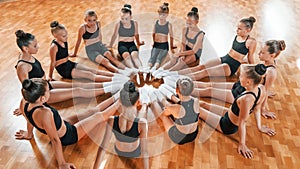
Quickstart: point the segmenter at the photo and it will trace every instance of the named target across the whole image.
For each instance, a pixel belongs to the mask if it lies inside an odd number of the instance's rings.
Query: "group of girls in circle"
[[[98,168],[102,162],[112,134],[117,138],[113,149],[118,155],[132,158],[142,156],[144,168],[149,168],[149,155],[147,146],[148,128],[147,119],[145,115],[149,106],[153,111],[154,115],[161,120],[166,131],[171,141],[177,144],[183,144],[192,142],[196,139],[199,132],[198,125],[200,119],[211,126],[215,126],[218,131],[226,135],[239,133],[239,138],[238,152],[247,158],[253,158],[253,152],[246,146],[246,122],[250,114],[254,111],[258,130],[271,136],[276,134],[275,130],[261,124],[261,115],[268,118],[276,118],[275,114],[266,110],[267,98],[275,95],[270,90],[276,78],[277,73],[275,60],[285,48],[285,41],[272,40],[266,41],[259,54],[259,59],[264,63],[254,65],[254,55],[256,47],[256,41],[250,34],[256,18],[251,17],[240,20],[232,46],[228,54],[223,57],[212,60],[200,65],[183,69],[187,65],[199,61],[202,52],[204,33],[197,25],[199,21],[198,9],[194,7],[187,15],[186,24],[182,31],[182,40],[179,52],[175,53],[172,25],[167,19],[169,12],[168,3],[163,3],[158,10],[159,18],[155,23],[153,29],[153,46],[150,58],[147,65],[153,74],[161,75],[165,83],[153,91],[139,90],[126,74],[134,69],[142,69],[142,63],[138,55],[138,47],[145,44],[139,39],[138,28],[138,23],[132,19],[131,6],[126,4],[121,10],[121,21],[117,23],[108,48],[102,43],[101,26],[95,11],[90,10],[86,11],[84,19],[86,23],[80,26],[78,33],[78,37],[73,54],[69,56],[67,39],[69,34],[63,25],[55,21],[51,23],[51,32],[55,39],[51,41],[49,75],[47,80],[40,62],[32,55],[37,54],[39,46],[35,36],[20,30],[16,31],[17,44],[21,51],[16,67],[18,77],[22,85],[22,98],[19,109],[13,112],[17,115],[23,115],[27,121],[27,131],[21,130],[15,133],[16,139],[31,139],[33,135],[33,128],[49,136],[59,168],[75,168],[74,164],[65,161],[62,150],[62,146],[73,144],[97,127],[101,123],[106,121],[106,128],[104,137],[98,151],[94,168]],[[47,104],[64,101],[76,97],[92,97],[104,94],[111,93],[111,97],[96,106],[78,114],[63,119],[56,109]],[[86,52],[89,59],[106,67],[109,71],[96,70],[81,64],[70,61],[68,57],[77,55],[82,38],[84,40]],[[210,76],[232,76],[240,69],[239,81],[234,83],[224,82],[200,82],[202,78]],[[52,80],[54,67],[63,78],[71,79],[76,78],[85,78],[91,81],[86,83],[78,82],[71,83]],[[233,104],[228,108],[219,106],[200,101],[198,97],[213,97]],[[124,59],[124,64],[114,57],[108,49],[113,46],[118,36],[118,53]],[[169,48],[173,51],[167,64],[162,65],[163,60],[169,54]],[[248,64],[242,64],[247,56]],[[120,112],[119,116],[114,116],[116,111]],[[141,105],[141,110],[136,108]]]

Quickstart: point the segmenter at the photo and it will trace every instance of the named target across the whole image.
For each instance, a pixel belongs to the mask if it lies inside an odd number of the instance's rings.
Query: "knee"
[[[101,64],[106,65],[107,65],[109,64],[109,60],[105,58],[103,58],[103,61],[102,59]]]
[[[123,59],[125,60],[129,58],[130,58],[130,56],[129,52],[124,52],[122,55]]]

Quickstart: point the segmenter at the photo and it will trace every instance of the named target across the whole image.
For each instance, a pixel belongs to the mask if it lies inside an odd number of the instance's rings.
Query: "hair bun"
[[[131,5],[130,4],[126,4],[125,3],[124,8],[129,8],[127,9],[131,10]]]
[[[198,13],[198,8],[196,7],[192,7],[191,11],[196,12],[194,13]]]
[[[22,38],[26,36],[26,33],[22,30],[17,30],[15,33],[16,37],[18,38]]]
[[[169,5],[169,3],[165,2],[164,1],[163,5],[168,7]]]
[[[264,75],[267,69],[265,65],[263,64],[257,64],[255,67],[256,74],[257,73],[260,75]]]
[[[283,40],[278,40],[279,47],[280,51],[281,51],[285,50],[286,46],[285,41]]]
[[[251,15],[248,19],[250,22],[255,23],[256,21],[256,19],[252,16]]]
[[[54,21],[50,23],[50,27],[53,28],[57,27],[59,24],[59,22],[58,21]]]
[[[29,79],[25,79],[24,81],[23,79],[22,86],[23,88],[28,91],[30,90],[33,84],[33,82]]]

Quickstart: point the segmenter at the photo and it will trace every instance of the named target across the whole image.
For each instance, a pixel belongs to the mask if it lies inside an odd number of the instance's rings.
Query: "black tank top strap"
[[[269,65],[265,67],[268,68],[272,67],[276,69],[275,65]]]
[[[186,38],[189,30],[188,26],[185,34]]]
[[[255,93],[251,92],[247,92],[240,95],[241,96],[248,94],[250,94],[254,96],[255,100],[253,105],[251,109],[250,108],[250,113],[252,113],[252,112],[255,107],[256,106],[261,94],[261,91],[259,87],[258,89],[258,93],[256,97]]]
[[[28,61],[22,60],[18,60],[16,65],[15,66],[16,69],[18,65],[21,61],[22,62],[32,65],[33,63]]]
[[[244,42],[246,42],[250,36],[249,34]]]

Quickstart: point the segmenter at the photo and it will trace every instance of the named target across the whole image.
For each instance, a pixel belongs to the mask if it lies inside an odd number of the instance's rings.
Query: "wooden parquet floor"
[[[298,41],[300,37],[300,22],[297,18],[300,14],[300,0],[294,0],[281,1],[277,0],[225,0],[221,1],[213,0],[169,0],[170,6],[170,14],[169,19],[173,24],[176,39],[180,40],[182,27],[185,23],[184,18],[192,6],[199,7],[200,21],[199,25],[206,33],[207,37],[219,56],[225,55],[230,48],[238,21],[244,17],[254,16],[257,20],[251,35],[255,37],[259,43],[255,56],[256,56],[263,42],[270,39],[284,39],[287,45],[286,49],[277,60],[278,76],[273,90],[276,91],[276,96],[269,100],[268,108],[277,114],[277,120],[262,119],[263,123],[277,130],[277,134],[273,138],[261,133],[257,130],[253,114],[247,124],[247,144],[254,152],[254,159],[245,159],[237,153],[238,135],[227,137],[206,127],[202,124],[198,124],[207,130],[202,130],[195,142],[180,146],[172,144],[162,130],[161,121],[153,121],[149,123],[150,129],[149,133],[150,165],[152,169],[209,169],[225,168],[250,169],[300,169],[300,107],[299,103],[300,95],[300,58],[298,53],[300,48]],[[162,2],[157,0],[151,1],[146,0],[140,1],[114,1],[96,0],[92,1],[70,0],[63,1],[59,0],[11,0],[7,1],[0,1],[0,83],[0,168],[6,169],[13,168],[31,169],[36,168],[56,168],[57,164],[48,137],[35,131],[35,137],[30,141],[19,141],[14,139],[14,135],[17,130],[26,128],[24,117],[17,117],[13,115],[13,110],[18,107],[21,97],[20,90],[21,86],[17,78],[14,66],[18,58],[19,50],[16,44],[14,32],[18,29],[33,33],[38,40],[40,48],[36,56],[41,62],[44,68],[48,73],[49,59],[49,48],[52,38],[49,27],[50,21],[57,20],[67,27],[69,35],[69,47],[71,53],[76,42],[78,28],[83,22],[83,14],[85,10],[92,8],[97,12],[103,28],[103,40],[105,44],[109,42],[115,22],[119,20],[119,11],[124,3],[131,3],[133,7],[133,16],[139,23],[139,30],[142,38],[147,44],[141,47],[141,51],[149,51],[151,47],[151,37],[152,25],[157,17],[156,11]],[[95,160],[97,145],[101,140],[91,139],[87,137],[73,145],[62,148],[66,160],[73,163],[79,168],[91,168]],[[95,99],[75,99],[61,103],[54,104],[64,118],[76,111],[84,110],[109,96],[105,95]],[[142,159],[128,159],[119,157],[110,153],[105,156],[106,162],[104,168],[116,168],[121,169],[142,168]],[[82,43],[79,57],[73,59],[92,67],[102,69],[87,59]],[[103,136],[104,126],[96,132]],[[59,75],[55,74],[55,79],[60,80]],[[217,104],[224,105],[224,103],[216,101]],[[141,57],[150,57],[145,54]]]

